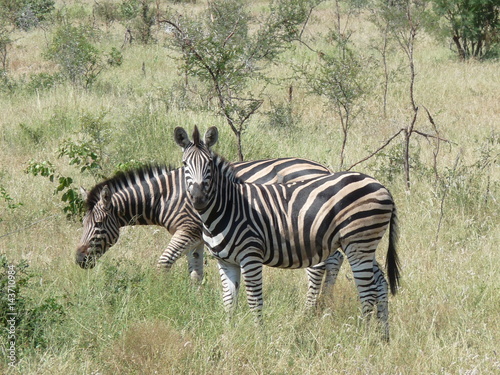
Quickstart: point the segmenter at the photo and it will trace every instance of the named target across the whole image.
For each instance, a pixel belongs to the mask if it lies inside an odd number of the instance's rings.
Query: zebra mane
[[[215,168],[219,169],[224,176],[234,183],[240,183],[243,181],[238,177],[236,176],[236,172],[232,163],[230,162],[222,156],[213,151],[211,151],[211,153],[213,161]]]
[[[113,193],[122,189],[125,187],[130,185],[130,181],[141,181],[145,180],[145,176],[152,178],[168,174],[175,168],[170,165],[156,164],[147,165],[137,168],[131,169],[127,171],[119,171],[114,176],[99,183],[92,188],[88,194],[86,202],[85,202],[87,210],[92,210],[99,200],[100,198],[100,193],[104,186],[108,186],[112,194]]]

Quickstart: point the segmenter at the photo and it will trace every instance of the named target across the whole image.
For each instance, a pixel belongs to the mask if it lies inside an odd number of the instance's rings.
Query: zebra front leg
[[[200,244],[186,254],[188,261],[188,272],[192,281],[201,282],[203,278],[204,268],[204,243]]]
[[[238,293],[240,285],[241,273],[240,267],[237,265],[228,263],[222,260],[218,260],[218,266],[222,284],[223,292],[223,302],[224,308],[228,314],[228,318],[231,318],[233,316],[235,308],[237,304]]]
[[[261,257],[257,259],[254,257],[249,257],[241,264],[241,268],[245,284],[248,304],[254,316],[256,324],[262,324],[262,319],[263,298],[262,293],[262,276],[263,266]]]
[[[169,271],[174,263],[178,260],[181,255],[185,253],[189,254],[191,251],[199,253],[201,248],[201,254],[203,251],[203,243],[200,237],[193,234],[187,231],[177,230],[173,235],[168,246],[159,259],[157,266],[161,270]],[[193,253],[192,256],[188,256],[188,269],[192,280],[198,282],[202,281],[203,275],[203,261],[196,258]],[[198,258],[203,258],[199,256]]]

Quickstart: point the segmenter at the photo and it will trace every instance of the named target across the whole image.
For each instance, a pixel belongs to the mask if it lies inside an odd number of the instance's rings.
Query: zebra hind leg
[[[374,267],[374,274],[375,280],[377,287],[377,317],[382,326],[383,334],[385,340],[389,342],[389,326],[388,319],[389,315],[388,302],[388,284],[384,276],[383,271],[379,267],[375,260]]]
[[[363,318],[367,321],[369,321],[374,312],[374,310],[378,300],[378,293],[376,281],[374,274],[374,270],[375,258],[374,251],[357,251],[358,249],[353,250],[350,244],[345,251],[351,267],[362,307],[362,312]]]

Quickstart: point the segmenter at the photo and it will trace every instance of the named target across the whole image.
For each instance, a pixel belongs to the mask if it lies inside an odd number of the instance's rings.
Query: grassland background
[[[355,169],[375,176],[391,190],[398,206],[401,234],[398,248],[402,264],[402,288],[390,301],[391,342],[385,345],[359,322],[359,303],[348,265],[344,265],[332,296],[324,296],[319,311],[311,317],[304,312],[306,280],[304,271],[264,269],[265,327],[256,330],[243,297],[234,321],[227,326],[220,299],[221,288],[214,260],[207,259],[205,280],[200,288],[189,283],[185,259],[179,260],[168,275],[157,272],[154,265],[170,237],[161,227],[124,227],[119,241],[102,259],[94,270],[81,270],[74,262],[74,253],[82,232],[80,223],[65,220],[59,195],[53,195],[53,182],[24,173],[28,160],[51,160],[63,174],[76,176],[77,183],[90,188],[97,181],[76,173],[66,159],[55,156],[62,139],[81,139],[81,117],[105,113],[111,139],[106,149],[110,164],[134,160],[180,164],[180,152],[171,137],[175,126],[207,128],[215,124],[222,132],[217,150],[232,161],[237,157],[234,139],[226,124],[210,111],[195,111],[183,108],[179,88],[178,62],[161,42],[144,46],[133,44],[123,48],[123,66],[103,72],[91,91],[64,84],[48,91],[0,93],[0,184],[21,207],[12,209],[0,201],[0,251],[14,265],[25,259],[32,273],[27,296],[35,307],[52,298],[63,311],[62,317],[37,321],[43,340],[37,347],[18,345],[19,364],[12,370],[7,365],[5,340],[1,344],[0,372],[27,374],[283,374],[287,373],[308,374],[340,373],[355,374],[487,374],[500,372],[500,326],[499,188],[500,62],[494,61],[460,63],[448,48],[422,32],[417,39],[415,57],[417,73],[415,91],[416,102],[430,110],[442,136],[453,143],[441,146],[436,165],[442,180],[449,184],[444,197],[432,173],[434,142],[419,136],[412,139],[412,153],[418,160],[412,172],[412,188],[406,191],[401,165],[390,173],[388,158],[371,159]],[[296,88],[293,109],[300,119],[294,127],[271,127],[263,113],[253,120],[243,138],[245,159],[301,156],[337,169],[342,135],[334,112],[317,99]],[[410,121],[407,73],[405,69],[390,86],[387,118],[382,115],[381,94],[377,90],[365,100],[363,111],[354,124],[346,149],[347,166],[363,158]],[[55,69],[42,55],[51,31],[36,30],[16,33],[9,55],[9,74],[18,81],[32,74]],[[327,31],[333,14],[333,5],[327,2],[315,12],[307,32],[310,39]],[[366,47],[376,32],[363,14],[353,24],[357,46]],[[104,31],[98,45],[104,49],[123,44],[124,29],[116,23]],[[92,1],[59,2],[77,17],[91,17]],[[269,87],[263,111],[270,110],[270,101],[285,102],[287,88]],[[283,63],[304,58],[306,53],[298,47],[283,58]],[[421,110],[416,127],[431,134],[432,127]],[[405,60],[397,50],[389,56],[393,67]],[[255,12],[262,10],[266,2],[259,1],[252,6]],[[379,249],[380,260],[385,259],[386,241]],[[269,74],[278,74],[280,66],[272,67]],[[481,169],[477,165],[483,160],[490,162]]]

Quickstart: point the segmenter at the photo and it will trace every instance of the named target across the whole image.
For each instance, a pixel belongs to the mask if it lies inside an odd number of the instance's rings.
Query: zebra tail
[[[400,282],[399,283],[400,275],[400,263],[396,248],[399,233],[398,228],[398,222],[396,208],[394,207],[391,218],[390,222],[389,237],[389,242],[388,251],[386,259],[386,269],[388,274],[390,290],[392,295],[396,295]]]

